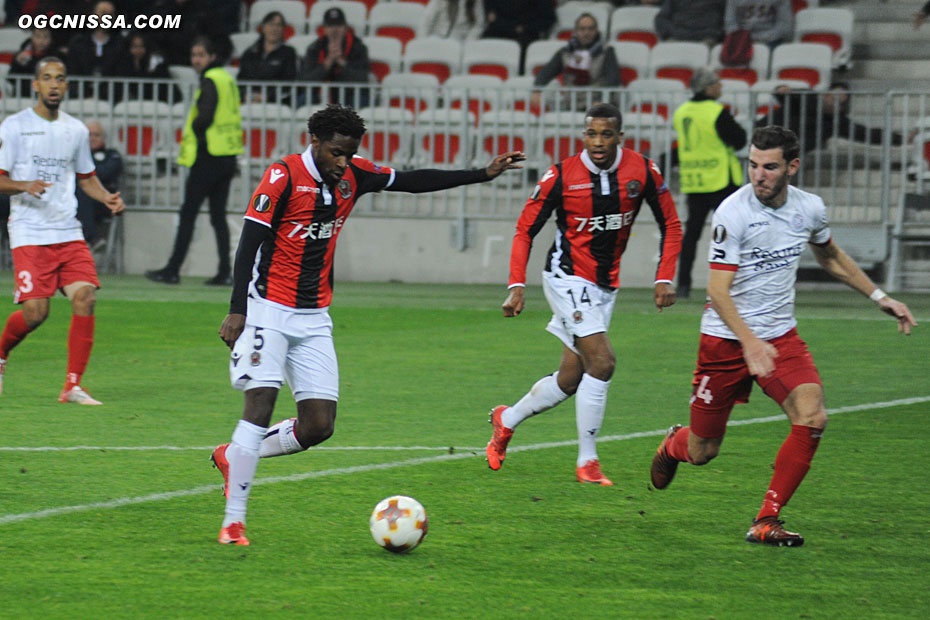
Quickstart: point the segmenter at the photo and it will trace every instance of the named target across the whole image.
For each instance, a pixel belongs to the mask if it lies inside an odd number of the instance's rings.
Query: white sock
[[[603,420],[606,407],[607,392],[611,382],[597,379],[585,373],[582,378],[575,396],[576,412],[576,423],[579,441],[579,451],[576,465],[580,467],[590,460],[597,459],[596,439],[599,433]]]
[[[282,421],[270,427],[266,432],[260,447],[260,458],[264,458],[290,454],[305,450],[297,440],[294,431],[294,427],[296,422],[296,418],[291,418]]]
[[[510,407],[502,413],[501,419],[504,426],[514,430],[523,420],[550,409],[570,397],[560,389],[557,382],[558,372],[551,375],[545,376],[535,383],[531,390],[514,405]]]
[[[233,434],[231,442],[226,451],[226,457],[229,464],[229,489],[224,518],[223,527],[227,527],[231,524],[237,522],[245,523],[245,519],[248,499],[256,471],[259,458],[259,448],[268,429],[255,425],[244,420],[239,420]]]

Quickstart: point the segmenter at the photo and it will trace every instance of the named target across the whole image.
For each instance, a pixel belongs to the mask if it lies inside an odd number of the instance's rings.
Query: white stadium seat
[[[710,51],[710,66],[718,71],[722,79],[740,80],[750,86],[760,80],[769,79],[770,49],[765,43],[754,43],[752,57],[747,66],[723,66],[720,60],[720,55],[722,44],[715,45]]]
[[[658,36],[655,30],[654,21],[660,9],[654,6],[631,6],[618,8],[611,14],[609,37],[610,41],[634,41],[644,43],[651,47],[658,43]]]
[[[413,73],[425,73],[435,75],[441,83],[445,82],[450,76],[458,74],[461,70],[462,45],[458,40],[432,36],[414,38],[408,42],[404,54],[404,70]]]
[[[490,75],[495,75],[504,80],[519,74],[520,46],[516,41],[505,39],[488,38],[466,41],[463,50],[463,72],[468,73]]]
[[[798,12],[795,17],[795,34],[797,42],[820,43],[830,46],[833,52],[833,67],[847,66],[851,60],[852,43],[854,28],[854,15],[851,10],[839,8],[808,8]]]
[[[832,66],[832,51],[829,46],[817,43],[787,43],[777,46],[773,51],[771,63],[771,79],[788,79],[805,81],[812,88],[816,90],[824,90],[829,86]]]
[[[703,43],[693,42],[660,42],[652,48],[650,55],[651,77],[676,79],[680,81],[687,87],[695,70],[708,66],[709,49]]]

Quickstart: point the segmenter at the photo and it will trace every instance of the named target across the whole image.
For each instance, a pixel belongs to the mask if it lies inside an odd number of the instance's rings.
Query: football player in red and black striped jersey
[[[486,451],[489,466],[495,471],[501,467],[512,432],[524,419],[547,410],[575,393],[576,419],[579,442],[576,477],[579,482],[613,485],[601,472],[595,444],[605,412],[607,391],[615,366],[615,357],[607,333],[619,281],[620,262],[634,221],[645,202],[659,225],[660,238],[654,300],[659,311],[675,302],[675,292],[671,285],[683,235],[675,206],[658,166],[642,154],[622,147],[622,117],[615,105],[596,104],[585,114],[584,151],[549,168],[540,180],[518,220],[511,251],[509,294],[502,307],[505,317],[517,316],[523,311],[526,268],[532,240],[554,212],[557,228],[555,240],[549,251],[543,275],[543,288],[554,315],[546,328],[564,343],[559,371],[539,380],[522,399],[512,406],[497,405],[490,414],[494,432]]]
[[[324,441],[333,434],[338,396],[338,367],[332,341],[332,322],[328,314],[333,282],[333,260],[337,238],[360,195],[383,190],[421,193],[488,181],[508,170],[518,168],[525,155],[518,151],[500,154],[485,169],[448,171],[438,170],[397,171],[355,156],[366,126],[352,108],[331,105],[309,117],[310,146],[302,153],[287,156],[268,167],[249,203],[236,256],[230,311],[220,327],[220,336],[232,349],[230,373],[233,386],[245,392],[244,412],[229,443],[216,447],[212,459],[224,476],[227,498],[226,513],[218,541],[224,544],[249,544],[244,531],[247,500],[259,458],[299,452]],[[297,402],[297,416],[268,428],[278,391],[286,380]]]

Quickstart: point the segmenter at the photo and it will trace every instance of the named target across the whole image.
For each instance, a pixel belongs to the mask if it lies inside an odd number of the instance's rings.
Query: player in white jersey
[[[753,380],[783,408],[791,423],[790,433],[776,456],[774,473],[762,506],[745,538],[749,542],[781,546],[801,546],[804,537],[784,529],[778,517],[808,471],[827,421],[823,390],[817,369],[804,341],[797,334],[794,315],[795,283],[801,253],[808,243],[821,266],[834,277],[873,300],[881,310],[897,319],[899,332],[907,334],[916,323],[906,305],[887,296],[831,238],[823,201],[817,196],[788,185],[789,179],[798,170],[800,148],[796,134],[780,126],[758,127],[753,136],[749,156],[750,184],[740,189],[720,204],[713,218],[713,239],[709,250],[710,276],[707,292],[711,301],[703,314],[697,368],[694,375],[690,427],[672,426],[654,456],[651,471],[652,485],[661,490],[669,485],[681,461],[701,466],[717,456],[733,405],[748,402]]]
[[[72,319],[68,339],[68,359],[66,380],[58,401],[90,405],[100,405],[80,385],[81,377],[87,365],[93,343],[95,292],[99,285],[93,258],[83,238],[81,225],[77,218],[76,183],[90,197],[103,203],[115,214],[126,208],[119,194],[107,192],[96,176],[88,139],[88,131],[84,124],[58,109],[68,87],[64,63],[56,57],[47,57],[37,65],[33,87],[38,96],[35,105],[5,119],[0,125],[0,193],[11,196],[11,213],[8,225],[16,278],[14,300],[23,307],[9,316],[0,337],[0,392],[7,359],[11,350],[48,317],[50,299],[58,288],[66,295],[72,305]]]

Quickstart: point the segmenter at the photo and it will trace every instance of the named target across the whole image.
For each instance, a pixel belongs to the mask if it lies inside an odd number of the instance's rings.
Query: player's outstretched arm
[[[890,297],[880,289],[876,288],[876,290],[870,297],[878,297],[877,303],[880,309],[887,314],[896,318],[898,323],[898,332],[909,336],[912,328],[918,325],[907,305]]]
[[[526,160],[525,153],[521,151],[513,151],[497,155],[485,169],[489,179],[494,179],[506,170],[520,169],[522,166],[516,164]]]
[[[523,152],[515,151],[499,155],[484,169],[460,170],[421,169],[396,172],[394,182],[385,190],[413,193],[424,193],[452,188],[464,185],[486,182],[495,178],[506,170],[522,168],[515,163],[525,159]]]
[[[525,287],[517,285],[510,288],[508,295],[502,306],[503,315],[506,317],[514,317],[519,315],[523,310],[525,306]]]
[[[898,322],[898,331],[909,336],[911,328],[917,325],[907,305],[890,297],[877,287],[852,258],[835,243],[831,241],[823,246],[811,245],[812,252],[817,260],[826,271],[844,283],[876,302],[882,311],[896,318]]]

